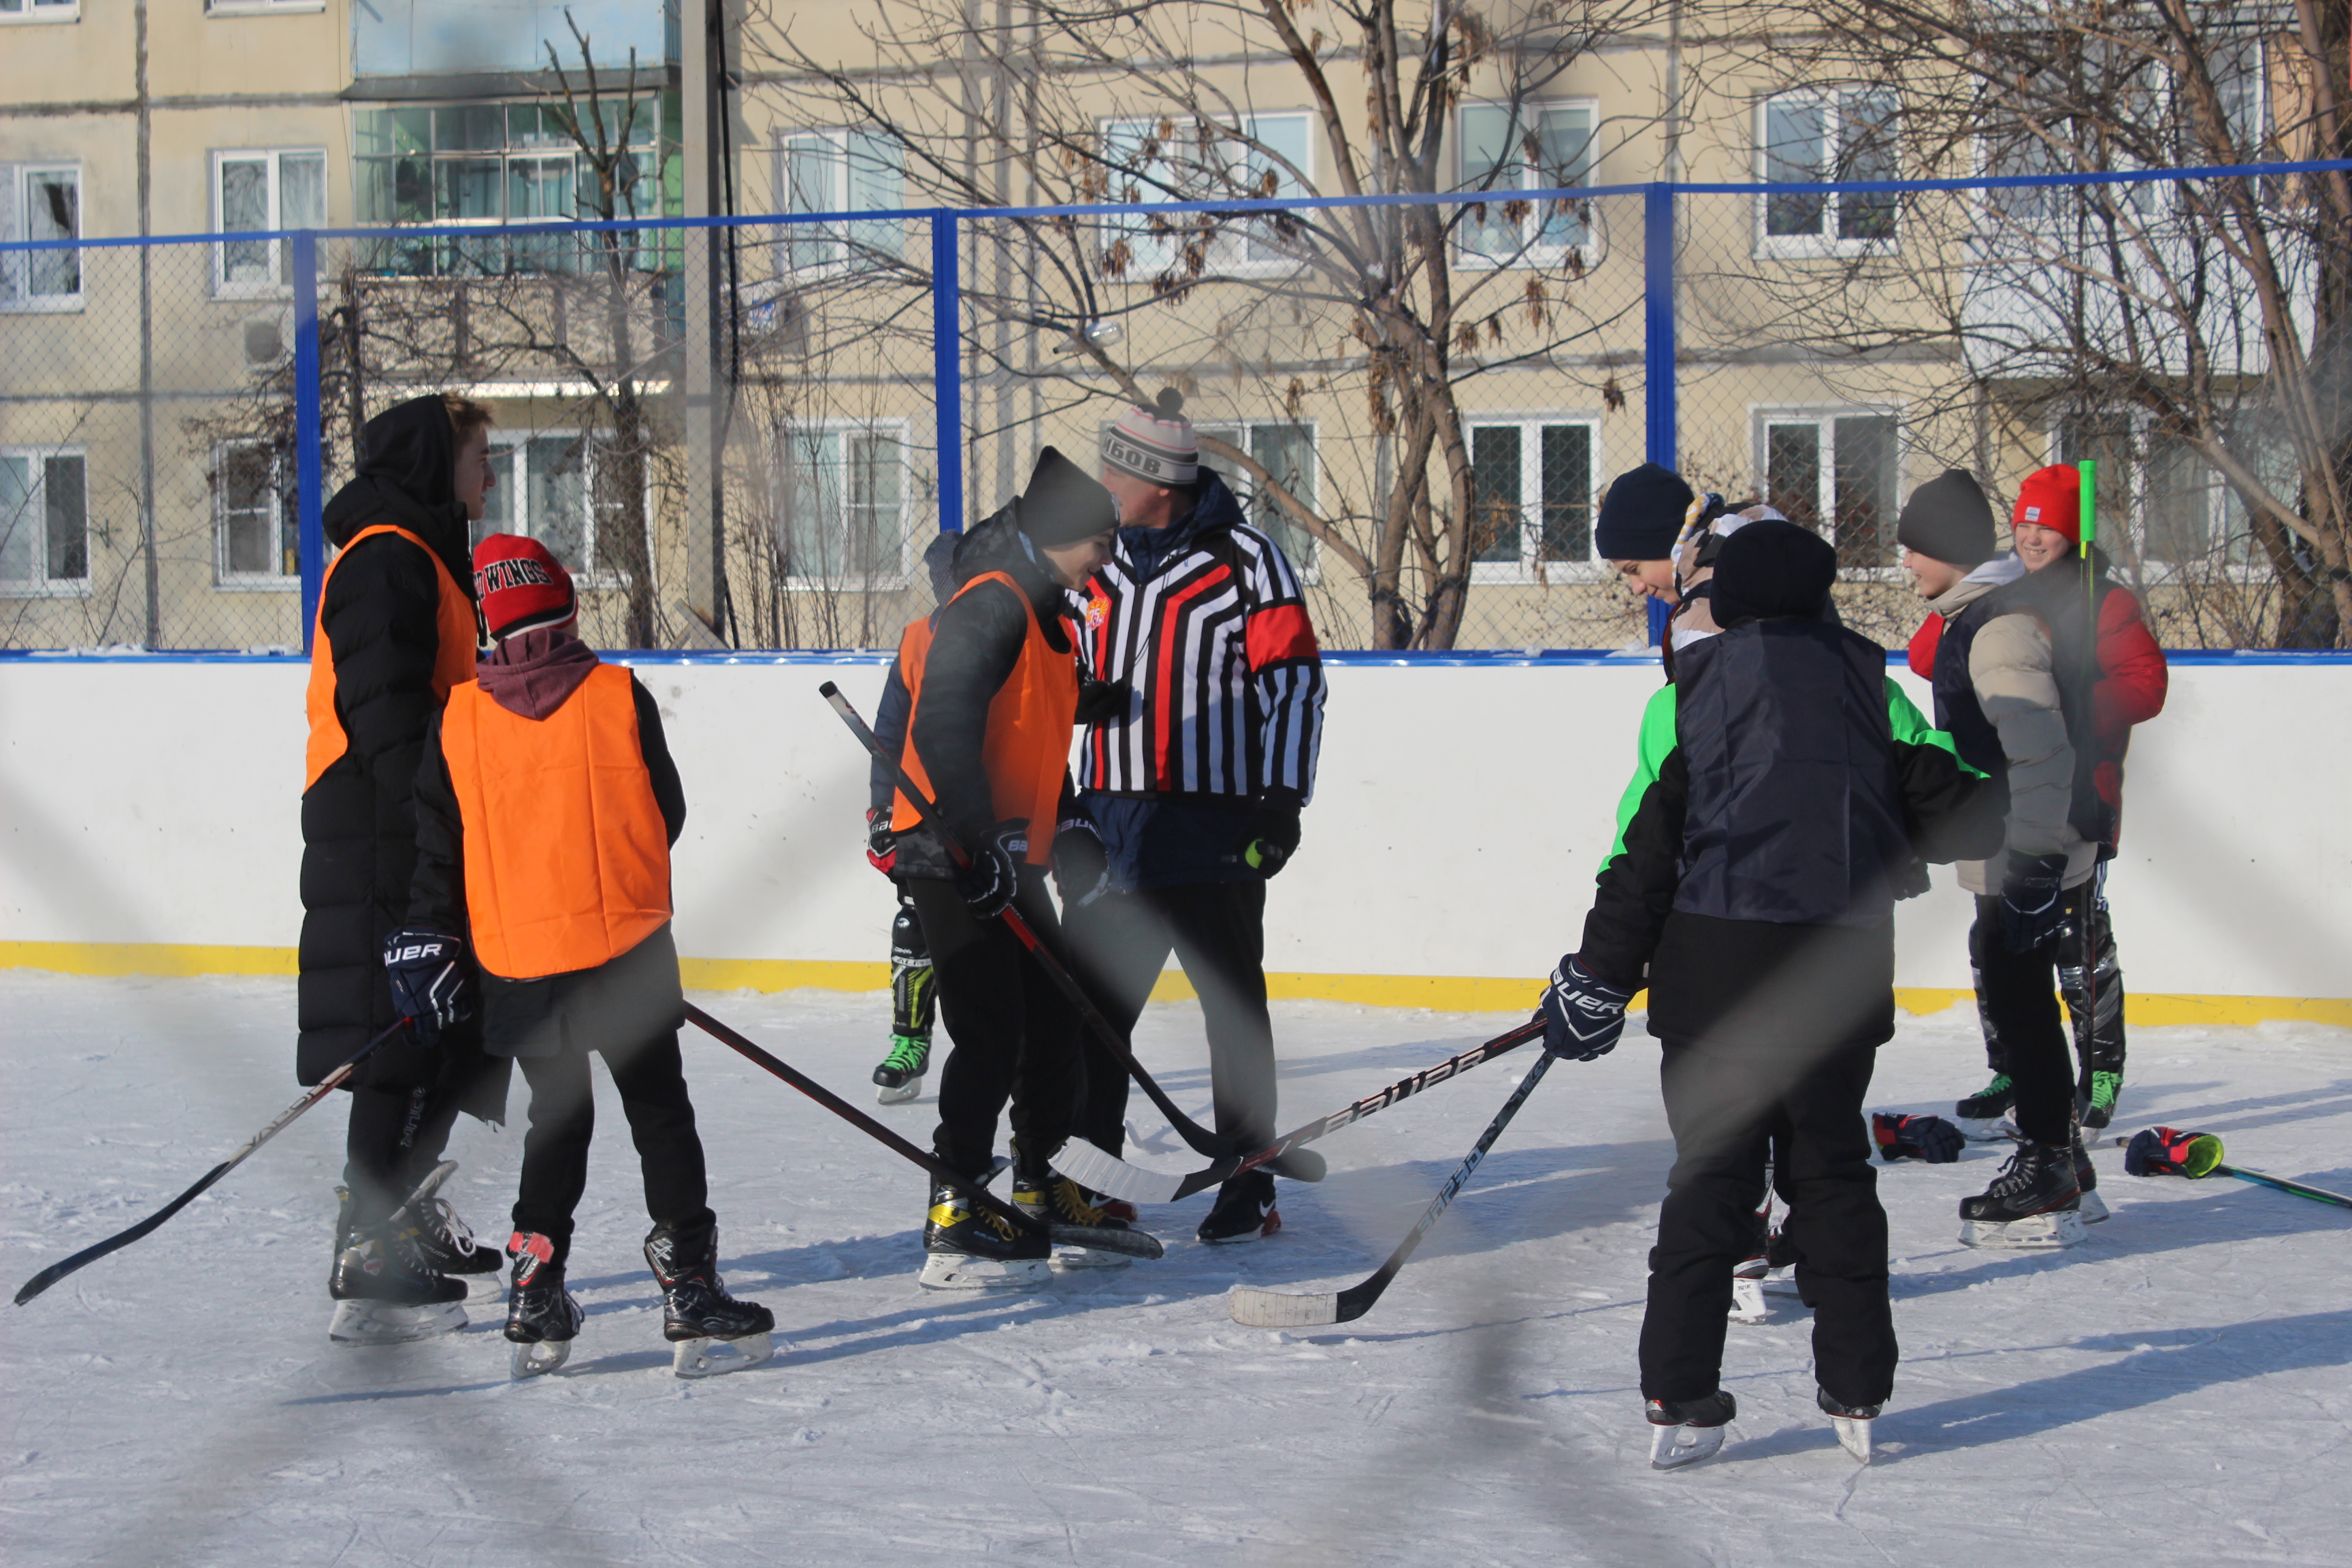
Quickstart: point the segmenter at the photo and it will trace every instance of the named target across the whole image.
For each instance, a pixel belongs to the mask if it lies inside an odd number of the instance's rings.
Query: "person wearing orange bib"
[[[416,848],[412,794],[428,724],[455,686],[473,676],[477,640],[467,535],[494,481],[488,461],[489,412],[467,399],[436,394],[398,404],[364,426],[358,475],[327,502],[322,520],[336,553],[321,584],[307,701],[310,723],[300,818],[303,837],[297,1066],[301,1083],[317,1083],[398,1019],[379,954],[384,938],[404,917]],[[507,1070],[485,1059],[468,1026],[433,1035],[412,1032],[379,1048],[352,1078],[343,1192],[329,1290],[337,1304],[331,1336],[347,1343],[411,1339],[463,1326],[465,1286],[447,1274],[495,1272],[499,1253],[477,1245],[444,1199],[409,1196],[438,1175],[442,1152],[459,1109],[493,1121],[503,1119]]]
[[[448,1018],[469,1009],[467,971],[457,959],[468,949],[478,965],[484,1048],[519,1060],[531,1095],[509,1254],[513,1261],[507,1327],[519,1377],[561,1365],[583,1317],[563,1282],[594,1122],[588,1054],[604,1056],[639,1155],[650,1230],[643,1251],[665,1296],[665,1337],[677,1347],[680,1375],[730,1370],[767,1357],[768,1310],[728,1296],[717,1270],[716,1217],[709,1206],[705,1162],[677,1042],[685,1009],[671,922],[671,847],[683,827],[687,805],[653,698],[625,668],[604,663],[575,635],[577,599],[567,571],[539,542],[514,535],[490,535],[476,549],[474,578],[495,647],[432,726],[417,783],[418,854],[406,928],[391,938],[386,962],[415,1011]],[[733,1342],[736,1354],[712,1357],[709,1341]]]

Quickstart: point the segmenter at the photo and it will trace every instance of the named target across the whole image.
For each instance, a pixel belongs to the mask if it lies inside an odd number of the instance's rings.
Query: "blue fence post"
[[[1677,415],[1675,281],[1675,186],[1661,181],[1648,184],[1644,193],[1644,274],[1646,454],[1649,460],[1670,469],[1675,468],[1677,454]],[[1654,644],[1663,637],[1668,612],[1664,601],[1647,600],[1650,640]]]
[[[321,405],[318,291],[317,235],[308,230],[294,233],[290,239],[295,347],[295,439],[297,471],[298,543],[300,580],[301,639],[305,655],[310,654],[326,563],[326,544],[322,522],[323,496],[323,417]]]
[[[932,215],[933,326],[937,479],[940,531],[961,533],[965,518],[960,318],[961,305],[959,223],[953,212],[940,211]]]

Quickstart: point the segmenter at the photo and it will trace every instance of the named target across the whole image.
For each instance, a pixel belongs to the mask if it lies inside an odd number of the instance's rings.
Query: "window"
[[[1265,421],[1234,425],[1196,426],[1196,436],[1217,438],[1245,451],[1311,511],[1317,505],[1316,428],[1308,423]],[[1248,523],[1272,539],[1303,580],[1311,580],[1316,542],[1270,498],[1258,497],[1255,481],[1222,458],[1203,450],[1201,465],[1220,474],[1234,489]]]
[[[1807,412],[1766,415],[1759,419],[1760,466],[1764,476],[1764,499],[1785,516],[1834,542],[1841,570],[1887,568],[1896,565],[1895,533],[1899,504],[1897,421],[1892,414],[1854,411]]]
[[[593,163],[572,133],[564,107],[533,104],[481,103],[358,110],[353,120],[358,221],[363,224],[491,225],[596,219],[599,182]],[[586,271],[603,262],[599,237],[548,235],[479,241],[443,238],[382,241],[374,265],[378,270],[405,277]],[[622,148],[614,209],[618,218],[656,216],[665,209],[656,162],[662,104],[649,94],[604,104],[605,145]],[[659,241],[640,235],[621,237],[633,268],[649,269],[656,265]]]
[[[2059,422],[2053,443],[2055,462],[2095,461],[2096,542],[2117,563],[2168,566],[2252,563],[2259,555],[2246,504],[2189,444],[2167,436],[2145,415],[2069,416]],[[2257,476],[2273,494],[2294,497],[2298,481],[2293,448],[2283,436],[2240,443]]]
[[[230,234],[326,226],[325,154],[320,151],[239,151],[216,153],[214,160],[214,199],[216,233]],[[289,286],[288,247],[277,238],[231,240],[215,249],[215,289],[219,294],[254,294],[278,291]]]
[[[1467,424],[1472,471],[1470,541],[1474,581],[1521,581],[1540,578],[1549,564],[1580,565],[1592,561],[1592,531],[1597,424],[1593,421],[1549,418],[1501,421],[1480,417]]]
[[[489,455],[495,483],[485,498],[484,517],[471,526],[474,544],[492,533],[522,534],[538,540],[585,586],[613,586],[622,580],[606,561],[604,530],[618,521],[622,508],[599,461],[594,437],[573,432],[549,432],[501,437],[494,429]]]
[[[1764,182],[1778,184],[1813,184],[1894,180],[1900,177],[1895,95],[1890,89],[1859,88],[1781,95],[1759,106],[1759,174]],[[1759,253],[1769,255],[1850,254],[1891,247],[1897,237],[1897,197],[1890,194],[1831,194],[1813,192],[1773,192],[1759,196]]]
[[[289,453],[280,453],[263,442],[226,443],[215,449],[214,483],[217,579],[223,585],[289,587],[298,585],[300,574],[298,513],[293,461]]]
[[[89,587],[89,568],[85,459],[77,450],[0,448],[0,595],[25,595],[87,594]]]
[[[0,237],[12,241],[55,241],[79,239],[80,172],[78,165],[0,164]],[[82,306],[82,279],[78,247],[55,248],[0,254],[0,310],[77,310]]]
[[[782,512],[779,544],[784,555],[784,575],[796,586],[896,587],[907,580],[909,530],[905,431],[887,426],[788,427],[778,437]]]
[[[212,15],[228,15],[289,13],[316,13],[325,10],[325,0],[206,0],[205,10]]]
[[[1462,188],[1502,193],[1584,186],[1591,175],[1595,107],[1590,103],[1540,106],[1472,105],[1461,110]],[[1554,264],[1591,240],[1588,226],[1576,203],[1559,200],[1538,204],[1510,198],[1467,210],[1460,239],[1465,258],[1495,263]]]
[[[76,21],[79,16],[79,0],[0,0],[0,25],[32,23],[61,23]]]
[[[868,132],[834,130],[786,135],[781,146],[779,171],[784,210],[790,213],[894,212],[903,205],[903,151],[895,141]],[[905,221],[894,217],[853,221],[845,226],[796,225],[784,230],[781,264],[789,273],[832,268],[852,261],[880,265],[903,258]]]
[[[1312,195],[1312,125],[1305,113],[1271,113],[1243,116],[1241,138],[1225,138],[1202,126],[1179,136],[1169,122],[1139,120],[1105,121],[1101,128],[1102,155],[1109,172],[1102,200],[1114,203],[1296,199]],[[1106,219],[1100,226],[1105,270],[1113,278],[1147,279],[1173,271],[1241,273],[1290,268],[1296,247],[1283,237],[1287,220],[1260,214],[1220,224],[1201,215],[1143,215]]]

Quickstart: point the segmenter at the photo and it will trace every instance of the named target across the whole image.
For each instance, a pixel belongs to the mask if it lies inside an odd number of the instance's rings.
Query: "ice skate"
[[[924,1237],[927,1258],[918,1283],[929,1289],[949,1289],[1028,1288],[1045,1284],[1049,1279],[1053,1246],[1045,1232],[1018,1228],[992,1211],[975,1206],[954,1184],[934,1178]]]
[[[2123,1079],[2122,1072],[2095,1069],[2092,1074],[2089,1093],[2081,1116],[2082,1125],[2095,1130],[2106,1128],[2112,1121]]]
[[[1873,1456],[1873,1426],[1884,1406],[1880,1404],[1847,1405],[1836,1400],[1825,1390],[1817,1390],[1817,1402],[1821,1409],[1832,1418],[1833,1431],[1841,1447],[1861,1464],[1868,1465]]]
[[[1275,1235],[1283,1225],[1276,1204],[1273,1176],[1262,1169],[1243,1173],[1223,1184],[1211,1213],[1199,1226],[1195,1237],[1203,1244],[1221,1245],[1255,1241]]]
[[[873,1070],[872,1079],[877,1087],[877,1102],[887,1105],[914,1101],[920,1094],[932,1044],[927,1037],[894,1034],[887,1058]]]
[[[439,1273],[424,1259],[413,1215],[455,1167],[446,1163],[421,1184],[409,1202],[386,1219],[373,1226],[352,1225],[347,1207],[338,1219],[338,1241],[341,1242],[330,1279],[330,1295],[338,1303],[330,1326],[330,1340],[341,1344],[368,1345],[413,1342],[464,1328],[468,1321],[461,1304],[468,1293],[465,1283]]]
[[[2096,1173],[2087,1148],[2078,1130],[2072,1150],[2074,1168],[2080,1194],[2079,1215],[2084,1225],[2101,1223],[2110,1217],[2111,1211],[2096,1193]]]
[[[518,1380],[551,1373],[564,1364],[585,1316],[577,1300],[566,1289],[564,1267],[552,1261],[553,1243],[543,1234],[516,1232],[507,1245],[513,1262],[504,1334],[513,1345],[509,1375]]]
[[[677,1377],[693,1378],[739,1371],[768,1360],[772,1354],[773,1313],[760,1304],[730,1298],[716,1268],[716,1226],[708,1220],[685,1228],[667,1222],[656,1226],[645,1240],[644,1254],[664,1293],[664,1335],[675,1347],[673,1372]]]
[[[1964,1225],[1959,1239],[1967,1246],[1999,1248],[2056,1248],[2074,1245],[2084,1239],[2079,1185],[2070,1148],[2026,1142],[2011,1157],[1984,1194],[1962,1200],[1958,1210]]]
[[[458,1169],[455,1162],[442,1162],[409,1200],[407,1212],[417,1231],[415,1242],[419,1257],[438,1273],[448,1275],[497,1275],[504,1268],[505,1258],[498,1249],[479,1245],[469,1226],[457,1214],[449,1202],[438,1196],[438,1190]]]
[[[1157,1238],[1097,1206],[1074,1180],[1052,1171],[1046,1160],[1029,1158],[1021,1138],[1014,1138],[1013,1204],[1024,1213],[1046,1224],[1055,1249],[1053,1262],[1063,1269],[1123,1267],[1135,1258],[1158,1259],[1165,1251]]]
[[[1654,1470],[1680,1468],[1712,1457],[1721,1447],[1727,1424],[1737,1416],[1736,1399],[1727,1392],[1719,1390],[1696,1401],[1647,1400],[1644,1416],[1653,1428],[1650,1464]]]
[[[1969,1142],[1996,1142],[2011,1135],[1999,1130],[2014,1104],[2015,1095],[2011,1080],[2006,1073],[1996,1073],[1985,1089],[1955,1103],[1955,1119]]]
[[[1753,1325],[1769,1320],[1769,1308],[1764,1300],[1763,1282],[1770,1271],[1769,1250],[1774,1232],[1770,1225],[1771,1196],[1768,1194],[1764,1205],[1754,1215],[1754,1241],[1752,1253],[1733,1268],[1734,1300],[1728,1313],[1729,1321]]]

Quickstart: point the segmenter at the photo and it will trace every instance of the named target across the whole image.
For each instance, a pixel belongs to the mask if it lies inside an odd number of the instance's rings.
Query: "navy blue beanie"
[[[1595,533],[1595,551],[1601,559],[1616,561],[1650,561],[1669,558],[1695,494],[1680,476],[1653,461],[1616,478],[1601,501]]]

